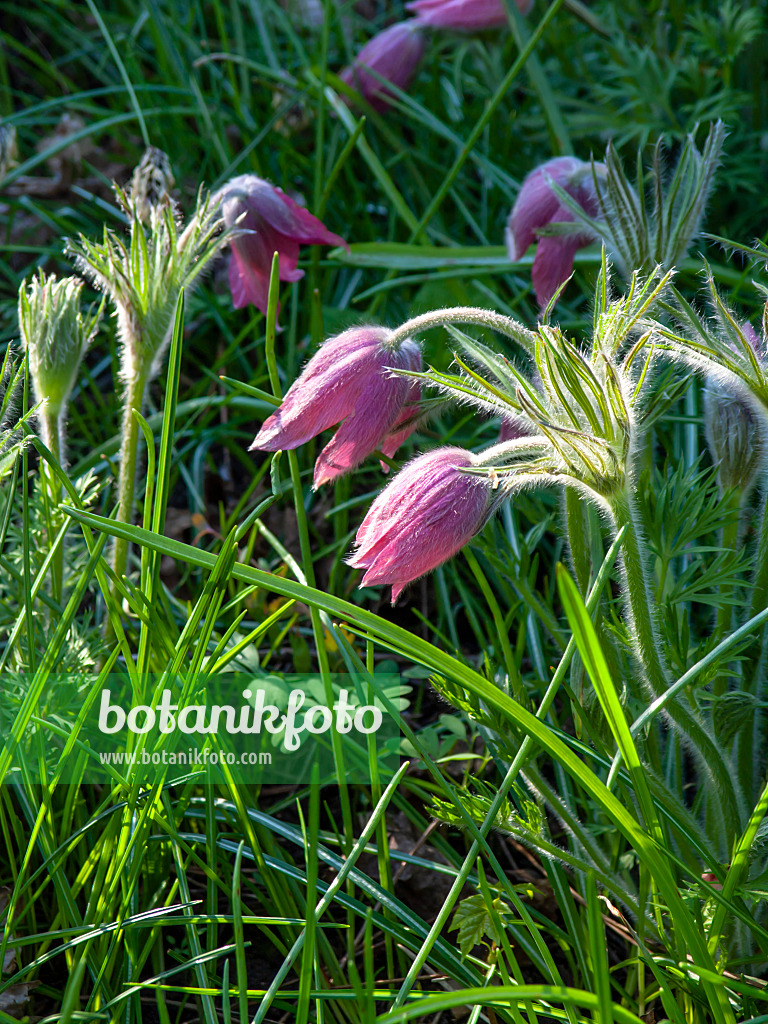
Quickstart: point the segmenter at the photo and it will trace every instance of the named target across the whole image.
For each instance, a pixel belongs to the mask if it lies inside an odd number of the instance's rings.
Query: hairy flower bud
[[[489,479],[466,473],[461,470],[478,465],[476,457],[463,449],[447,447],[420,456],[405,466],[375,500],[357,532],[355,553],[348,559],[348,565],[366,570],[360,585],[391,584],[393,604],[406,585],[448,560],[482,528],[491,508],[492,490]]]
[[[315,465],[314,482],[315,488],[351,470],[378,448],[390,457],[414,429],[414,425],[402,426],[415,410],[409,404],[414,398],[412,382],[405,376],[388,374],[387,368],[417,372],[421,364],[420,348],[409,338],[394,350],[386,344],[392,332],[380,327],[361,327],[348,330],[324,343],[288,391],[280,408],[266,420],[251,446],[251,450],[294,449],[329,428],[341,423],[334,436],[321,453]]]
[[[140,162],[135,169],[130,184],[129,197],[135,207],[136,214],[143,223],[150,223],[153,210],[160,209],[169,202],[171,190],[175,183],[169,156],[157,147],[149,146],[145,151]]]
[[[392,25],[375,36],[362,48],[350,67],[344,69],[339,76],[341,80],[358,91],[371,106],[380,111],[386,109],[392,95],[382,78],[402,90],[407,89],[415,75],[424,50],[423,26],[416,19]]]
[[[717,383],[709,383],[704,392],[704,424],[707,443],[713,463],[717,469],[722,488],[738,488],[746,498],[756,481],[764,458],[764,440],[760,420],[748,403]]]
[[[29,369],[37,402],[45,402],[48,415],[58,417],[64,408],[75,382],[80,362],[97,328],[100,312],[84,318],[80,310],[80,298],[83,282],[73,276],[57,280],[53,274],[47,277],[41,271],[38,276],[21,286],[19,293],[19,320],[22,337],[28,354]]]

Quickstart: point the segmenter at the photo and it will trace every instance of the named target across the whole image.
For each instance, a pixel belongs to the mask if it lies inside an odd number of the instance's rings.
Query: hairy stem
[[[728,492],[724,499],[723,506],[723,511],[731,516],[722,528],[721,544],[724,551],[736,551],[740,527],[739,512],[741,507],[743,495],[739,490]],[[734,588],[732,584],[724,584],[720,589],[720,596],[723,602],[718,609],[716,617],[713,639],[713,647],[717,645],[732,628],[733,622],[733,605],[729,603],[733,595]],[[713,695],[720,696],[727,690],[725,674],[721,671],[713,682]]]
[[[421,331],[451,323],[475,324],[495,331],[514,340],[529,352],[533,352],[533,333],[513,319],[488,309],[472,307],[452,307],[423,314],[409,320],[394,330],[387,343],[389,347],[395,349],[412,334]]]
[[[651,594],[647,572],[648,560],[633,496],[628,489],[613,496],[610,505],[617,531],[627,525],[623,548],[624,594],[636,638],[637,652],[648,685],[655,698],[662,696],[671,685],[669,669],[659,640],[654,602]],[[720,747],[697,716],[680,697],[666,703],[667,712],[674,726],[687,741],[696,755],[698,761],[713,778],[726,834],[722,837],[726,846],[739,834],[743,800],[737,790],[732,768]]]
[[[118,481],[118,503],[117,522],[128,524],[132,521],[134,511],[139,431],[139,422],[133,412],[141,412],[148,378],[146,367],[140,366],[129,379],[124,398],[120,467]],[[112,554],[112,567],[119,580],[126,573],[129,543],[125,538],[116,538]]]
[[[62,465],[64,449],[63,438],[63,416],[44,408],[39,420],[43,443],[47,446],[58,463]],[[50,504],[48,527],[50,531],[48,538],[49,544],[53,544],[56,533],[55,521],[58,517],[56,513],[61,497],[61,487],[57,476],[46,463],[43,473]],[[61,544],[55,553],[51,569],[51,586],[53,599],[60,603],[63,590],[63,549]]]

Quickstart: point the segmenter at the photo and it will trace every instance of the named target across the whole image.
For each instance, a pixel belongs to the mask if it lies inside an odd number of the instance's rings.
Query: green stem
[[[721,540],[721,547],[726,551],[736,551],[740,526],[739,515],[742,499],[742,493],[737,490],[727,492],[722,505],[723,513],[730,516],[723,526]],[[713,640],[713,646],[717,645],[732,628],[733,622],[733,606],[730,602],[734,588],[732,584],[723,584],[720,589],[720,595],[722,602],[717,612]],[[725,674],[721,671],[713,682],[713,696],[721,696],[727,689]]]
[[[624,592],[634,631],[637,653],[649,687],[655,698],[661,697],[671,686],[670,674],[659,640],[654,603],[652,599],[647,572],[647,561],[639,519],[631,493],[627,490],[611,497],[610,504],[616,530],[627,527],[623,548]],[[675,727],[694,749],[699,762],[713,778],[726,834],[723,838],[727,847],[739,833],[743,800],[736,788],[733,776],[733,769],[720,747],[691,710],[677,697],[666,703],[667,712]]]
[[[756,555],[756,567],[752,582],[752,594],[748,618],[752,618],[768,606],[768,493],[764,492],[763,497],[763,512]],[[745,653],[745,664],[750,666],[747,675],[748,688],[752,693],[758,675],[765,635],[765,629],[762,630],[759,638]]]
[[[41,414],[40,423],[42,439],[59,465],[62,465],[62,454],[64,450],[63,435],[63,416],[44,409]],[[53,545],[57,530],[56,522],[60,519],[57,511],[61,498],[61,487],[55,473],[46,465],[43,471],[43,477],[48,494],[50,503],[48,527],[50,531],[48,538],[49,545]],[[59,545],[55,552],[51,569],[51,586],[53,599],[60,603],[63,590],[63,545]]]
[[[118,500],[119,506],[116,518],[117,522],[131,524],[134,512],[138,443],[140,431],[139,422],[133,412],[141,412],[148,378],[147,368],[141,365],[128,381],[124,399],[122,431],[122,440],[120,452],[120,467],[118,481]],[[116,538],[112,555],[112,567],[118,579],[126,574],[129,542],[123,538]]]

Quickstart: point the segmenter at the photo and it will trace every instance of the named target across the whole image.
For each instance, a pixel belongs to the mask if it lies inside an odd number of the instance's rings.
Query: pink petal
[[[316,462],[314,476],[314,489],[338,476],[350,471],[358,465],[373,451],[380,447],[382,440],[393,428],[399,417],[404,400],[409,390],[409,382],[403,377],[391,378],[382,373],[378,377],[371,379],[366,387],[357,396],[354,409],[341,425],[334,436],[321,453]]]
[[[381,363],[374,352],[363,350],[317,374],[311,363],[289,390],[280,408],[265,421],[251,448],[265,450],[290,449],[295,448],[341,421],[353,411],[360,394],[372,377],[381,373]]]
[[[554,294],[562,283],[566,281],[573,271],[574,257],[577,250],[585,243],[582,236],[553,236],[540,238],[532,269],[532,279],[537,301],[541,309],[545,309]]]
[[[328,230],[321,221],[279,189],[275,189],[276,196],[290,212],[291,217],[289,230],[282,226],[284,222],[281,217],[272,220],[273,226],[283,234],[290,236],[305,244],[333,245],[349,249],[348,243],[340,236]],[[271,214],[275,214],[275,208],[271,207]]]
[[[243,260],[240,254],[233,247],[230,257],[228,271],[229,282],[233,300],[234,307],[239,309],[251,304],[255,305],[262,313],[266,314],[268,304],[269,278],[264,276],[256,267]]]
[[[370,69],[402,90],[407,89],[414,77],[424,51],[425,44],[420,24],[415,20],[395,23],[376,35],[362,48],[351,65],[340,72],[340,79],[357,90],[374,109],[383,110],[388,104],[386,85],[365,70]]]
[[[491,28],[505,27],[508,23],[507,13],[501,0],[416,0],[405,5],[409,12],[415,15],[419,21],[432,27],[460,31],[481,31]],[[523,0],[524,5],[529,9],[532,0]]]
[[[393,584],[393,603],[406,584],[438,566],[451,557],[474,536],[483,524],[488,508],[488,483],[461,473],[460,467],[474,463],[471,455],[459,449],[444,449],[418,458],[398,474],[374,503],[359,530],[356,540],[360,550],[348,561],[351,566],[366,569],[360,586],[381,583]]]
[[[534,240],[536,230],[555,220],[567,219],[559,215],[563,209],[559,200],[546,179],[545,174],[571,194],[574,190],[570,180],[577,175],[586,175],[590,166],[572,156],[553,159],[538,167],[525,178],[507,222],[505,237],[510,260],[519,260]]]

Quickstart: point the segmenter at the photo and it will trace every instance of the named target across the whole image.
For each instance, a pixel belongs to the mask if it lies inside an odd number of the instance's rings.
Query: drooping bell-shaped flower
[[[554,223],[572,223],[575,219],[573,213],[560,201],[547,178],[556,183],[582,207],[589,216],[597,216],[598,208],[592,165],[573,157],[559,157],[542,164],[525,178],[507,223],[505,237],[510,260],[519,260],[537,237],[537,231]],[[574,233],[539,236],[532,271],[534,289],[540,308],[544,309],[561,284],[565,282],[573,271],[574,256],[577,250],[593,241],[594,237],[585,230]]]
[[[387,368],[417,372],[422,364],[419,346],[408,338],[394,349],[386,344],[392,332],[383,327],[360,327],[348,330],[326,341],[312,358],[287,393],[280,408],[266,420],[251,446],[251,450],[294,449],[329,428],[341,424],[316,461],[314,476],[315,488],[351,470],[378,448],[390,457],[414,428],[413,424],[404,426],[416,411],[410,405],[414,398],[413,382],[404,376],[390,374]]]
[[[393,95],[385,83],[389,82],[404,92],[411,84],[423,55],[425,44],[422,24],[414,19],[391,25],[373,37],[359,52],[350,66],[341,71],[339,77],[344,83],[357,90],[372,107],[379,111],[386,109]]]
[[[356,550],[348,560],[350,566],[366,570],[360,585],[391,584],[393,604],[407,584],[435,568],[456,554],[483,526],[491,505],[491,484],[487,478],[461,472],[478,464],[475,456],[461,448],[447,447],[420,456],[406,465],[376,499],[358,530],[355,542]]]
[[[504,27],[508,24],[508,16],[503,0],[413,0],[405,6],[420,22],[433,28],[472,32]],[[517,6],[523,15],[529,13],[533,5],[533,0],[515,0]]]
[[[235,308],[242,308],[251,303],[266,314],[273,253],[279,252],[279,279],[293,283],[305,275],[297,266],[300,244],[330,245],[348,247],[344,239],[328,230],[324,224],[278,188],[256,175],[246,174],[232,179],[217,192],[213,201],[219,204],[226,228],[237,228],[241,233],[232,238],[229,268],[229,282]]]

